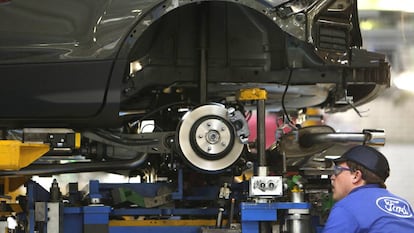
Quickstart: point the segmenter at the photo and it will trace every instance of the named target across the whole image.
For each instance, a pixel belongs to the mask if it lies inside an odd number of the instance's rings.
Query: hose
[[[92,172],[99,171],[106,171],[127,170],[131,170],[136,168],[143,164],[148,158],[148,154],[141,154],[132,159],[124,160],[113,161],[95,162],[81,162],[61,164],[34,164],[16,171],[0,171],[0,176],[13,176],[36,175],[48,175],[68,173]]]

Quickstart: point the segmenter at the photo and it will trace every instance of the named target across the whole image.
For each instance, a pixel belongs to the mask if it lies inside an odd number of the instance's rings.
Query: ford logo
[[[381,210],[385,212],[399,217],[406,218],[412,217],[412,211],[410,208],[409,204],[403,200],[393,197],[382,197],[377,199],[376,204]]]

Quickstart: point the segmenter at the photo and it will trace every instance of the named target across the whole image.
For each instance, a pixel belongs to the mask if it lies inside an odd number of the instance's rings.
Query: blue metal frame
[[[64,207],[63,213],[64,219],[64,233],[84,233],[87,228],[88,232],[96,226],[100,227],[109,233],[127,233],[131,232],[150,233],[157,232],[180,233],[199,233],[202,226],[109,226],[109,216],[141,216],[145,215],[164,216],[176,216],[179,218],[184,215],[195,216],[215,216],[218,212],[218,208],[127,208],[113,209],[109,206],[91,205],[93,206],[71,207]],[[271,203],[262,203],[244,202],[240,204],[242,233],[259,233],[259,222],[268,221],[274,221],[278,220],[278,210],[297,209],[311,209],[310,203],[277,202]],[[28,208],[28,219],[29,233],[34,233],[35,219],[35,202],[49,202],[50,193],[34,181],[30,181],[25,185],[27,186]],[[122,185],[135,185],[133,184],[102,184],[95,180],[91,180],[89,186],[89,194],[90,198],[105,198],[103,193],[112,188]],[[182,173],[178,173],[178,190],[171,195],[176,199],[188,199],[183,197],[182,182]],[[157,187],[149,185],[149,192],[153,192]],[[135,184],[137,187],[142,189],[144,184]],[[195,196],[190,198],[198,198]]]
[[[242,202],[240,208],[241,206],[241,215],[242,233],[259,233],[259,223],[263,221],[274,221],[278,220],[277,215],[277,211],[281,209],[310,209],[311,207],[310,203],[302,203],[284,202],[264,203],[260,203]]]
[[[107,206],[85,206],[81,207],[65,207],[63,217],[64,215],[64,233],[81,233],[85,232],[85,227],[88,225],[95,227],[100,225],[104,228],[109,229],[109,215],[111,211],[111,207]]]
[[[28,228],[28,233],[34,233],[35,227],[35,203],[38,202],[48,202],[50,197],[50,196],[49,192],[40,185],[37,183],[31,180],[30,180],[26,183],[27,201],[27,209],[28,213],[27,218]],[[44,232],[46,232],[47,227],[46,223],[43,227]],[[47,216],[47,213],[45,213],[45,216]],[[47,210],[47,208],[44,209]]]

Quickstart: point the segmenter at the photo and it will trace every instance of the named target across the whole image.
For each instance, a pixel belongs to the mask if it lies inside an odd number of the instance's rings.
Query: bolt
[[[306,19],[305,15],[301,13],[300,13],[295,16],[295,20],[299,23],[304,23]]]

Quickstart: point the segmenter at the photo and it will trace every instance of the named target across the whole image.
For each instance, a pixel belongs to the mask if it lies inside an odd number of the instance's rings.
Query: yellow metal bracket
[[[43,155],[49,151],[49,145],[45,144],[27,143],[23,143],[17,140],[0,140],[0,170],[18,170],[25,167],[29,165],[35,161]]]
[[[241,101],[260,100],[266,100],[267,98],[267,92],[265,89],[257,88],[250,88],[248,89],[241,89],[238,94],[238,99]]]
[[[9,211],[0,211],[0,216],[3,217],[13,216],[14,214],[12,213],[22,213],[23,211],[21,207],[18,203],[4,203],[4,205],[5,205],[11,210]],[[11,231],[7,231],[5,232],[9,232]]]

